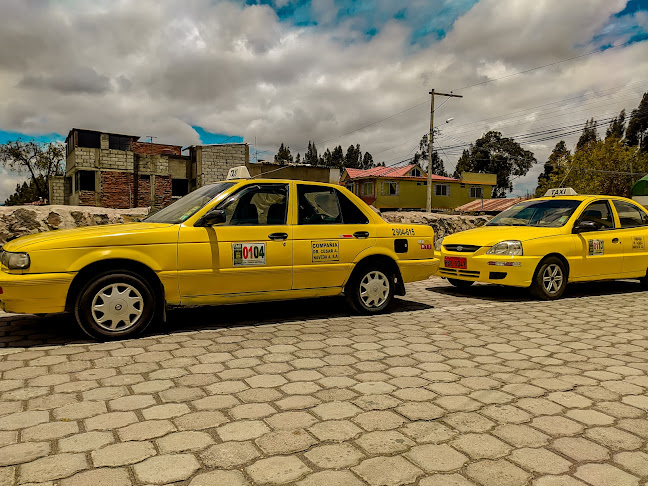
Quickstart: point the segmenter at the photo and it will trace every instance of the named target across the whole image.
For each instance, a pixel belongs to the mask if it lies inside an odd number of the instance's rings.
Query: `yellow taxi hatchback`
[[[344,293],[351,306],[361,314],[385,311],[395,294],[404,295],[406,282],[426,279],[438,269],[438,260],[434,256],[434,234],[430,226],[391,224],[384,221],[356,196],[341,186],[284,180],[248,180],[228,181],[202,187],[140,223],[102,226],[37,234],[16,239],[6,244],[0,254],[0,304],[7,312],[36,313],[72,312],[81,328],[90,336],[106,339],[136,335],[164,315],[165,305],[223,304],[337,295]]]
[[[519,287],[528,287],[540,299],[556,299],[562,295],[568,282],[576,282],[611,279],[637,279],[648,289],[648,251],[646,246],[648,238],[648,214],[642,206],[626,198],[607,196],[561,195],[524,201],[501,213],[483,227],[461,232],[439,239],[436,243],[441,263],[437,275],[446,278],[453,286],[466,287],[477,281]],[[552,192],[575,194],[572,189],[563,189]]]

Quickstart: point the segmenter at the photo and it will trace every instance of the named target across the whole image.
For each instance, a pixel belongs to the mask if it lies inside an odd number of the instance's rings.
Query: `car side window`
[[[583,221],[591,221],[595,223],[599,230],[613,229],[615,227],[611,209],[607,201],[595,201],[587,206],[587,207],[583,212],[580,217],[577,224]]]
[[[366,215],[346,196],[341,191],[335,190],[337,195],[342,214],[342,219],[344,224],[368,224],[369,221]]]
[[[246,186],[219,205],[219,209],[223,209],[226,214],[226,221],[223,225],[230,226],[284,225],[287,221],[288,199],[288,184],[255,184]]]
[[[298,201],[298,224],[302,225],[325,224],[338,224],[342,223],[342,213],[335,190],[330,187],[311,185],[297,185]]]
[[[621,201],[613,200],[613,203],[618,214],[621,228],[628,228],[648,225],[648,214],[636,206],[632,204]]]

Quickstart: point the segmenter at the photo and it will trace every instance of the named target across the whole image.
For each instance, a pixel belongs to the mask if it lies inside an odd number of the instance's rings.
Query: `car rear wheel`
[[[541,261],[535,273],[531,287],[532,294],[538,298],[544,300],[552,300],[560,298],[564,292],[567,284],[568,278],[567,272],[564,263],[559,258],[553,257],[549,257]]]
[[[648,290],[648,273],[647,271],[647,275],[639,279],[640,283],[640,284],[644,290]]]
[[[460,289],[467,288],[473,285],[475,281],[469,281],[456,279],[448,278],[448,282],[455,287],[460,288]]]
[[[127,271],[120,271],[113,273],[106,273],[87,283],[80,292],[77,298],[74,311],[77,322],[83,331],[91,337],[102,340],[107,340],[129,338],[139,335],[153,322],[159,317],[160,306],[158,297],[150,284],[140,277]]]
[[[388,269],[380,265],[366,265],[356,270],[351,277],[345,289],[345,293],[347,300],[350,305],[356,312],[364,314],[374,314],[382,312],[389,306],[393,299],[395,289],[394,276]]]

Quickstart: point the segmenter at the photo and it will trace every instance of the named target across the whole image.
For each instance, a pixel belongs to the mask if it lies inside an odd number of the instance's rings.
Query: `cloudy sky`
[[[602,120],[636,107],[648,86],[648,0],[254,0],[242,1],[194,0],[3,0],[0,22],[0,143],[17,138],[63,139],[72,127],[156,137],[159,143],[190,144],[244,139],[259,158],[272,158],[281,142],[302,153],[309,140],[316,141],[318,150],[357,143],[372,153],[375,161],[396,164],[412,156],[429,123],[429,89],[464,95],[463,99],[437,100],[435,119],[441,130],[436,140],[447,168],[452,172],[462,145],[473,141],[491,128],[524,141],[540,162],[527,176],[516,181],[514,195],[533,190],[540,168],[559,137],[591,117]],[[0,201],[4,200],[23,176],[0,169]],[[572,148],[579,134],[564,137]]]

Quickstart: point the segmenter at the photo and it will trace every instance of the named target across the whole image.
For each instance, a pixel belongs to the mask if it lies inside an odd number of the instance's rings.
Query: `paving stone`
[[[50,445],[46,442],[27,442],[25,443],[12,444],[0,448],[0,466],[7,466],[30,462],[36,459],[47,456],[50,452]]]
[[[154,405],[156,403],[154,398],[149,395],[131,395],[111,400],[108,404],[110,410],[117,411],[125,411],[141,409]]]
[[[248,483],[243,474],[238,471],[212,471],[210,472],[202,473],[193,478],[188,486],[247,486]]]
[[[142,414],[146,420],[167,419],[184,415],[190,412],[189,408],[186,404],[180,403],[171,403],[173,404],[156,405],[142,410]]]
[[[226,442],[209,447],[199,455],[207,467],[218,468],[224,468],[226,469],[236,467],[250,462],[261,455],[255,446],[250,442]]]
[[[358,449],[347,443],[340,444],[330,444],[318,446],[311,449],[304,454],[306,458],[316,466],[320,468],[329,469],[343,469],[358,464],[364,456]]]
[[[246,471],[251,478],[258,484],[262,485],[267,484],[284,484],[292,482],[302,478],[312,471],[308,466],[306,466],[297,456],[277,456],[259,460],[252,465],[247,467]]]
[[[589,410],[576,409],[572,410],[569,410],[564,414],[568,417],[574,420],[578,421],[587,425],[609,425],[614,423],[615,419],[612,417],[603,413],[593,410]]]
[[[444,423],[461,432],[485,432],[493,428],[497,424],[477,413],[467,412],[458,412],[460,413],[449,414],[442,418]]]
[[[557,436],[566,436],[579,434],[583,431],[584,427],[579,423],[561,416],[541,416],[532,420],[530,424],[534,427],[549,435],[556,437]]]
[[[118,429],[117,433],[122,441],[131,441],[146,440],[160,437],[176,430],[176,427],[168,420],[146,420]]]
[[[618,486],[638,486],[639,480],[635,477],[609,464],[587,464],[582,466],[578,467],[574,475],[578,478],[594,486],[607,486],[611,485]]]
[[[492,458],[492,459],[508,455],[512,448],[504,442],[488,434],[463,434],[449,443],[455,448],[467,454],[473,459]]]
[[[273,407],[266,403],[251,403],[249,404],[245,404],[239,405],[231,409],[229,413],[234,420],[245,419],[254,419],[266,417],[277,412]]]
[[[400,456],[394,457],[375,457],[364,461],[357,466],[352,467],[352,470],[365,481],[372,486],[395,486],[412,483],[424,472]]]
[[[482,486],[525,486],[532,475],[503,459],[498,460],[485,460],[468,464],[466,468],[466,473],[469,478],[474,480]]]
[[[224,395],[217,395],[213,396],[209,396],[192,402],[194,407],[199,410],[215,410],[228,409],[240,404],[240,401],[236,398],[232,396]]]
[[[195,451],[199,451],[204,449],[211,445],[216,441],[208,434],[204,432],[192,431],[183,431],[179,432],[171,433],[157,440],[158,447],[161,453],[171,453]]]
[[[285,412],[276,414],[266,419],[266,423],[276,430],[304,429],[316,423],[317,419],[312,415],[306,412],[300,412],[295,411],[291,412]]]
[[[533,486],[587,486],[585,483],[570,476],[546,476],[537,478],[533,483]]]
[[[259,448],[263,450],[267,455],[288,454],[299,452],[307,449],[318,442],[313,437],[304,430],[300,429],[294,429],[292,430],[281,430],[269,433],[262,436],[255,441]]]
[[[584,438],[576,437],[565,437],[556,439],[552,444],[552,448],[564,455],[578,462],[597,461],[601,461],[606,460],[609,456],[608,450],[601,446]]]
[[[615,462],[638,477],[643,478],[648,478],[648,455],[644,452],[622,452],[614,455],[614,462]]]
[[[19,479],[20,483],[27,483],[32,482],[36,483],[41,482],[65,478],[70,476],[80,471],[88,468],[88,464],[84,454],[59,453],[48,457],[44,457],[28,463],[21,466]]]
[[[412,422],[408,423],[400,429],[401,432],[413,439],[418,443],[437,443],[444,442],[458,435],[458,432],[438,422],[432,422],[422,421],[420,422]]]
[[[331,421],[319,422],[308,429],[313,435],[321,441],[330,441],[341,442],[355,438],[362,433],[362,430],[351,422],[345,420],[340,421]]]
[[[396,411],[400,414],[411,420],[433,420],[442,417],[446,412],[441,408],[430,403],[422,402],[408,402],[396,407]]]
[[[321,404],[313,408],[311,411],[323,420],[337,420],[352,417],[362,412],[362,409],[350,403],[344,402],[330,402]]]
[[[521,448],[513,451],[508,458],[511,461],[529,472],[543,474],[559,474],[567,472],[571,466],[570,462],[544,448]]]
[[[585,430],[585,436],[590,439],[613,451],[626,450],[635,450],[642,446],[642,440],[636,436],[622,430],[612,427],[596,427]]]
[[[308,476],[296,484],[299,486],[329,486],[333,485],[338,486],[362,486],[364,483],[351,473],[347,471],[321,471]]]
[[[131,486],[132,483],[127,470],[123,468],[97,468],[76,474],[68,478],[64,479],[60,482],[60,486],[86,486],[90,485],[95,486]]]
[[[396,431],[374,431],[363,435],[356,440],[356,444],[365,451],[368,455],[391,454],[407,450],[415,443],[402,434]]]
[[[140,462],[149,457],[156,455],[156,451],[152,443],[148,442],[130,441],[120,443],[112,444],[92,452],[92,460],[95,467],[107,466],[111,467],[128,465]]]
[[[62,452],[83,452],[96,450],[114,442],[114,438],[112,432],[92,431],[75,435],[59,440],[59,450]]]
[[[0,418],[0,430],[17,430],[26,428],[41,424],[49,421],[49,414],[45,411],[25,411],[23,412],[11,413]]]
[[[181,430],[203,430],[220,426],[228,421],[224,414],[218,411],[201,411],[197,412],[192,412],[173,419],[174,424]]]
[[[192,454],[165,454],[152,457],[133,466],[134,473],[138,480],[144,483],[161,484],[170,483],[184,480],[192,476],[201,466]]]
[[[512,424],[508,425],[502,425],[493,430],[493,434],[508,443],[515,447],[535,447],[547,444],[551,439],[551,437],[537,430],[525,425]]]
[[[397,428],[403,425],[406,421],[404,418],[390,411],[371,411],[369,412],[361,413],[354,418],[353,421],[358,424],[367,431],[382,430],[389,430]]]
[[[260,421],[247,420],[249,421],[239,421],[223,425],[217,429],[218,434],[223,441],[243,441],[255,439],[271,431],[267,425]]]
[[[438,445],[429,444],[414,447],[404,455],[412,462],[428,473],[439,472],[448,472],[459,469],[468,461],[468,457],[458,452],[446,444]]]
[[[31,427],[22,431],[21,435],[22,441],[36,441],[57,439],[63,437],[73,434],[78,433],[79,429],[77,422],[50,422]]]
[[[311,408],[322,402],[316,398],[311,396],[301,395],[299,396],[292,396],[276,401],[275,404],[280,409],[285,411],[296,410],[302,410],[306,409]]]

